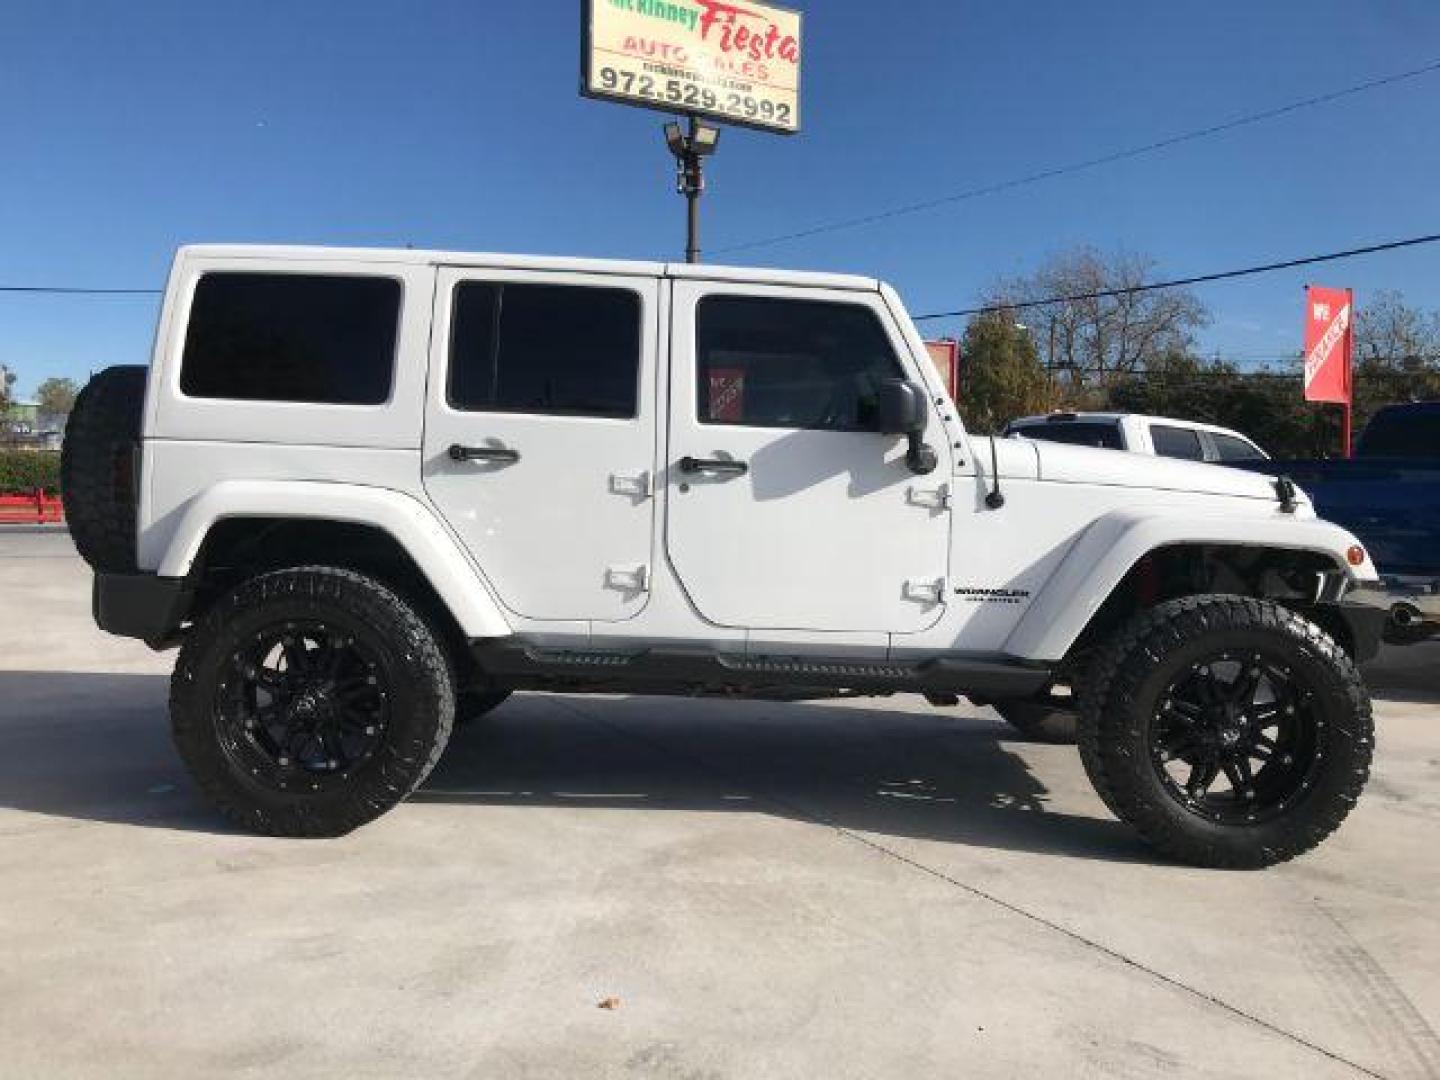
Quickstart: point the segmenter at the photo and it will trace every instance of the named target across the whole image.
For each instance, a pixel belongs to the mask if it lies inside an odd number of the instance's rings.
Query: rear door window
[[[457,410],[626,418],[637,416],[641,346],[641,300],[632,290],[583,286],[464,281],[455,289],[447,395],[449,405]]]
[[[402,289],[397,280],[379,277],[216,272],[203,275],[195,287],[181,367],[181,391],[188,397],[326,404],[377,405],[389,400],[393,381]]]
[[[1150,430],[1153,446],[1157,455],[1190,460],[1201,461],[1205,459],[1204,451],[1198,432],[1193,429],[1162,425],[1151,425]]]

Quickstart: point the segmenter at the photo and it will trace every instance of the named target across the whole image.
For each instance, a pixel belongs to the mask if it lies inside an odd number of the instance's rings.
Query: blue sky
[[[578,97],[578,4],[570,0],[302,0],[298,2],[7,0],[0,7],[0,284],[160,286],[176,244],[209,241],[393,245],[656,258],[679,257],[683,216],[655,113]],[[804,131],[793,139],[730,128],[710,171],[702,245],[713,249],[1087,158],[1440,59],[1440,5],[1431,0],[1213,0],[1209,3],[910,0],[904,3],[800,2],[805,14]],[[1152,255],[1163,275],[1194,273],[1440,230],[1440,72],[1150,156],[895,220],[745,252],[732,261],[874,273],[895,283],[915,313],[967,306],[997,277],[1030,271],[1049,253],[1084,243]],[[1414,304],[1440,309],[1440,245],[1303,271],[1256,277],[1199,291],[1215,316],[1204,345],[1254,359],[1298,348],[1303,281],[1355,287],[1360,305],[1377,288],[1400,288]],[[43,377],[147,359],[156,306],[152,299],[0,296],[0,355],[28,394]]]

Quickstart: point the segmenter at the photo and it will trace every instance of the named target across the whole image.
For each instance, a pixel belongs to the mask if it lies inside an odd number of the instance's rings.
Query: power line
[[[1123,296],[1163,289],[1231,279],[1421,245],[1440,241],[1438,233],[1341,251],[1286,260],[1254,266],[1126,287],[1031,300],[989,304],[965,309],[912,316],[914,321],[966,316],[995,311],[1023,309],[1095,299]]]
[[[1314,255],[1242,268],[1125,287],[1030,300],[996,303],[944,312],[913,315],[912,320],[917,322],[1007,310],[1017,310],[1086,300],[1107,298],[1231,279],[1428,244],[1440,241],[1440,233],[1375,244],[1343,251]],[[156,288],[102,288],[59,286],[26,286],[0,285],[0,293],[81,295],[160,295],[165,290]]]
[[[999,193],[1061,176],[1158,152],[1175,146],[1270,120],[1298,111],[1363,93],[1440,70],[1440,58],[1419,67],[1380,77],[1369,81],[1174,135],[1156,141],[954,193],[871,213],[715,249],[717,254],[746,250],[805,238],[824,233],[854,228],[920,212],[941,206]]]
[[[7,293],[35,294],[88,295],[160,295],[164,290],[156,288],[102,288],[55,286],[8,286],[0,286],[0,292]]]

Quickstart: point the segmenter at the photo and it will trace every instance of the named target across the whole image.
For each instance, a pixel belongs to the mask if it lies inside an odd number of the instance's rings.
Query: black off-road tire
[[[135,453],[140,439],[147,370],[144,366],[114,366],[95,374],[78,396],[68,422],[61,457],[61,483],[63,503],[71,537],[80,555],[97,572],[126,573],[136,570],[136,510],[138,483]]]
[[[455,711],[455,726],[465,726],[478,722],[491,713],[511,697],[513,691],[506,689],[466,689],[457,693]]]
[[[271,572],[249,580],[215,603],[185,637],[172,679],[170,706],[174,741],[193,778],[226,818],[248,831],[274,836],[326,837],[341,836],[378,817],[410,795],[432,771],[451,734],[455,706],[453,669],[440,637],[403,597],[375,580],[344,569],[310,566]],[[247,641],[287,619],[334,626],[364,643],[375,657],[379,683],[389,704],[388,718],[373,755],[338,782],[319,791],[307,791],[303,782],[283,791],[251,775],[240,765],[221,715],[220,681]]]
[[[1375,741],[1370,699],[1355,664],[1340,645],[1317,625],[1281,604],[1239,596],[1205,595],[1167,601],[1138,615],[1102,648],[1080,692],[1079,745],[1082,762],[1098,794],[1110,809],[1159,851],[1180,861],[1201,867],[1255,869],[1286,861],[1315,847],[1339,826],[1356,803],[1367,779]],[[1171,680],[1207,657],[1227,652],[1249,650],[1279,658],[1304,692],[1312,718],[1306,721],[1314,759],[1308,783],[1269,817],[1253,822],[1211,820],[1167,792],[1152,756],[1151,728]]]
[[[1065,745],[1077,742],[1078,717],[1073,709],[1061,708],[1042,700],[1017,699],[998,701],[992,706],[1005,721],[1026,739],[1035,742]]]

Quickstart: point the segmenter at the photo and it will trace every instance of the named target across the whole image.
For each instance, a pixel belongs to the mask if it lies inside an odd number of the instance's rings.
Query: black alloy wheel
[[[1318,739],[1326,723],[1314,707],[1314,693],[1287,663],[1256,650],[1223,653],[1194,664],[1166,687],[1149,729],[1150,757],[1167,792],[1187,810],[1223,824],[1252,824],[1277,815],[1311,786],[1322,757]]]
[[[338,567],[304,566],[261,573],[212,603],[185,635],[171,683],[171,716],[176,745],[196,783],[226,817],[247,830],[278,836],[339,836],[373,820],[407,797],[430,773],[449,739],[454,715],[454,673],[445,642],[409,600],[381,581]]]
[[[343,782],[374,755],[383,740],[389,712],[389,694],[377,651],[344,628],[308,619],[261,626],[233,655],[218,684],[215,721],[221,746],[243,771],[278,790],[313,790]]]
[[[1356,666],[1337,641],[1302,613],[1270,600],[1220,593],[1170,599],[1139,613],[1101,645],[1079,690],[1079,751],[1087,773],[1103,803],[1159,851],[1192,865],[1234,869],[1268,867],[1309,851],[1341,825],[1364,789],[1373,752],[1374,728],[1370,701]]]

